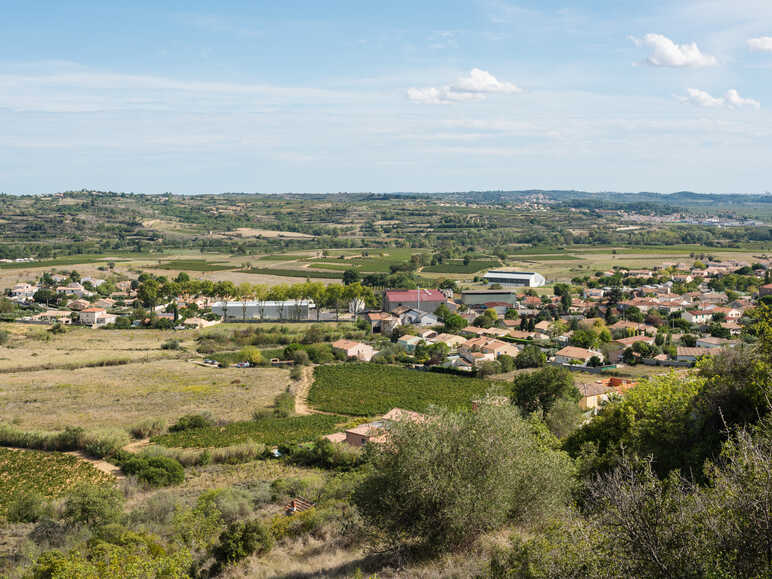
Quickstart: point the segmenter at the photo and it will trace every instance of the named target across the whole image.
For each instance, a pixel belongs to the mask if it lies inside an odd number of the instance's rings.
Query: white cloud
[[[652,66],[681,68],[686,67],[699,68],[704,67],[715,66],[719,63],[715,57],[701,52],[696,43],[684,44],[677,44],[670,39],[660,34],[648,33],[643,38],[629,37],[638,46],[645,46],[653,50],[644,62]]]
[[[725,98],[727,105],[731,108],[737,108],[748,107],[758,109],[760,108],[760,102],[752,99],[742,98],[735,89],[730,89],[726,94]]]
[[[760,109],[760,102],[755,100],[741,97],[736,89],[731,89],[722,97],[714,97],[706,91],[693,88],[688,88],[686,96],[678,97],[682,102],[689,103],[698,106],[709,108],[721,108],[738,109],[747,107],[749,108]]]
[[[764,36],[765,37],[750,38],[747,42],[749,47],[752,51],[761,52],[772,52],[772,37]]]
[[[522,92],[522,89],[513,83],[500,81],[487,71],[476,68],[473,68],[467,75],[459,77],[453,84],[444,87],[408,88],[407,95],[411,101],[428,104],[446,104],[454,102],[482,100],[489,94],[514,94]]]

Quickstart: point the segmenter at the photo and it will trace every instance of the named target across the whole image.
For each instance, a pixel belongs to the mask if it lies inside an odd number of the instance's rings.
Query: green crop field
[[[235,422],[222,426],[213,426],[171,433],[155,437],[151,440],[161,446],[190,448],[223,447],[246,442],[250,440],[270,446],[311,441],[323,435],[335,432],[337,425],[345,421],[345,417],[317,414],[284,418],[268,417],[258,420]]]
[[[63,494],[77,483],[82,482],[97,484],[109,483],[115,480],[112,476],[101,472],[89,463],[71,455],[33,450],[16,450],[0,448],[0,512],[4,512],[11,500],[20,493],[28,491],[35,491],[49,498],[54,498]]]
[[[374,364],[341,364],[329,366],[320,366],[315,369],[315,380],[309,394],[309,402],[320,410],[358,416],[365,416],[384,413],[395,407],[424,412],[430,405],[456,408],[468,406],[473,399],[483,396],[491,387],[491,382],[474,378],[419,371],[399,367]]]
[[[422,271],[430,273],[447,273],[451,274],[455,273],[470,274],[483,270],[500,267],[501,263],[497,260],[486,260],[470,260],[468,264],[464,264],[462,260],[451,260],[441,264],[431,265],[423,267]]]
[[[322,271],[316,271],[308,269],[295,269],[261,268],[254,267],[243,271],[252,274],[271,275],[285,277],[308,278],[333,279],[342,279],[343,275],[342,272]]]
[[[183,270],[204,272],[215,271],[221,271],[235,269],[234,265],[218,262],[209,262],[205,260],[190,259],[188,260],[173,260],[161,263],[157,267],[161,269],[176,270]]]

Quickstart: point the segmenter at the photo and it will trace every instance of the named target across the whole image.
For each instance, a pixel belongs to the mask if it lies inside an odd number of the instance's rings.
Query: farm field
[[[237,266],[231,264],[219,262],[213,262],[205,260],[178,260],[164,261],[155,267],[162,269],[202,272],[228,270],[233,269]]]
[[[215,426],[193,429],[161,435],[153,438],[152,442],[169,447],[199,448],[210,447],[222,447],[242,443],[250,440],[270,446],[285,443],[296,443],[312,441],[322,435],[334,432],[337,426],[345,421],[345,417],[322,414],[311,414],[311,415],[282,418],[268,417],[257,420],[251,420],[231,423],[224,426]]]
[[[77,484],[83,482],[97,484],[106,484],[114,481],[113,477],[99,471],[89,463],[76,457],[61,453],[32,450],[20,450],[0,448],[0,514],[4,513],[10,501],[21,492],[35,491],[49,498],[56,498]]]
[[[49,341],[36,340],[33,331],[46,331],[38,326],[4,324],[13,333],[8,347],[0,347],[0,420],[15,421],[22,428],[58,429],[67,426],[83,426],[87,428],[128,427],[149,418],[161,418],[170,423],[182,415],[207,410],[219,418],[230,420],[245,420],[254,409],[269,406],[277,394],[285,390],[289,383],[288,370],[269,368],[206,368],[187,361],[195,347],[195,331],[173,333],[150,330],[93,330],[85,328],[69,329],[66,334],[53,336]],[[188,351],[162,350],[160,345],[171,337],[177,338]],[[122,365],[88,366],[101,360],[129,359]],[[56,365],[53,369],[36,369],[50,362]]]
[[[452,274],[457,273],[468,274],[472,274],[483,270],[495,268],[500,266],[499,260],[470,260],[468,264],[464,264],[462,260],[453,260],[440,264],[425,266],[422,268],[422,272],[439,273],[447,273]]]
[[[456,408],[469,406],[472,400],[485,395],[494,384],[486,380],[437,373],[417,371],[399,367],[374,364],[340,364],[315,368],[315,379],[309,394],[309,403],[319,410],[357,416],[367,416],[385,413],[395,407],[424,412],[430,405]]]

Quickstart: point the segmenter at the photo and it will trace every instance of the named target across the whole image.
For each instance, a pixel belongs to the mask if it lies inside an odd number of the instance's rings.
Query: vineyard
[[[479,379],[417,371],[399,367],[374,364],[342,364],[329,366],[320,366],[315,369],[315,380],[309,394],[309,402],[319,410],[351,415],[366,416],[384,413],[395,407],[418,411],[423,411],[431,405],[453,408],[468,406],[473,399],[483,396],[491,386],[490,382]]]
[[[337,425],[346,419],[340,416],[335,416],[315,414],[285,418],[267,417],[258,420],[235,422],[222,426],[215,426],[192,429],[158,436],[151,440],[161,446],[190,448],[223,447],[246,442],[250,440],[270,446],[311,441],[322,435],[334,432]]]
[[[113,477],[99,471],[90,464],[73,456],[59,453],[30,450],[15,450],[0,448],[0,512],[3,512],[11,500],[21,492],[36,491],[49,498],[58,497],[78,483],[83,482],[100,484],[114,481]]]
[[[472,260],[465,264],[462,260],[450,260],[440,264],[425,266],[422,271],[426,272],[435,273],[462,274],[470,274],[478,272],[482,270],[498,267],[501,265],[500,260]]]

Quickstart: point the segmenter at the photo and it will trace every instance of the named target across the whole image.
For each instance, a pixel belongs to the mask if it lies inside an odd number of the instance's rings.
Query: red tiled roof
[[[418,301],[418,290],[390,290],[385,293],[387,301]],[[447,298],[439,291],[432,289],[430,290],[424,289],[420,289],[420,299],[423,301],[446,301]]]

